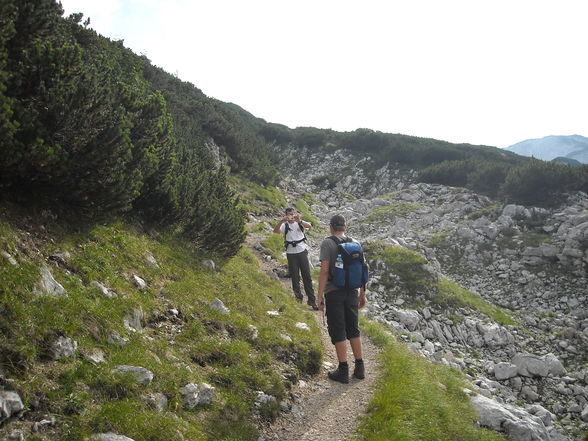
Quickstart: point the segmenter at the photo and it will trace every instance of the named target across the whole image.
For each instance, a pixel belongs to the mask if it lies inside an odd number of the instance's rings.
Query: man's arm
[[[360,289],[359,297],[358,302],[358,306],[360,309],[364,307],[366,304],[366,287],[364,284]]]
[[[304,228],[308,230],[309,229],[311,228],[312,224],[309,222],[302,220],[300,220],[301,223]]]
[[[287,216],[283,217],[274,228],[273,232],[276,233],[281,233],[280,229],[282,224],[287,221]]]
[[[321,265],[319,277],[319,283],[317,297],[318,306],[321,311],[323,311],[325,307],[324,304],[324,292],[328,280],[329,272],[329,260],[322,260]]]

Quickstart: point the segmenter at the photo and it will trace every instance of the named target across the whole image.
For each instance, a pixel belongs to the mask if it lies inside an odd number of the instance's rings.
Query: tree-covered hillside
[[[259,183],[271,183],[276,175],[266,142],[249,129],[233,109],[204,95],[200,90],[152,66],[146,58],[134,54],[118,41],[111,41],[80,25],[82,14],[63,18],[61,6],[54,0],[6,0],[0,6],[0,136],[2,140],[0,155],[0,190],[3,196],[46,203],[90,216],[102,216],[130,212],[156,224],[173,226],[202,247],[226,254],[235,253],[244,237],[243,214],[227,180],[227,169],[215,163],[206,145],[218,145],[233,172],[241,172]]]

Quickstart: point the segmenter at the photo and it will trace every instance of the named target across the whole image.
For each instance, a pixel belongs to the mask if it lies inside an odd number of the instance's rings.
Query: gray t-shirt
[[[329,278],[334,273],[335,265],[336,258],[338,254],[338,244],[334,240],[329,237],[323,240],[321,244],[320,249],[319,259],[321,262],[327,260],[329,263]],[[325,293],[340,289],[340,287],[338,287],[329,280],[328,280],[325,287]],[[345,238],[344,234],[342,237],[340,238]]]

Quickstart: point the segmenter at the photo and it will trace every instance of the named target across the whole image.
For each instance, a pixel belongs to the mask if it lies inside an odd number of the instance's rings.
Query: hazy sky
[[[362,127],[386,132],[504,147],[526,139],[554,135],[588,134],[588,0],[380,0],[296,0],[61,0],[66,13],[82,12],[91,19],[91,27],[112,39],[123,39],[126,46],[148,57],[156,65],[197,86],[208,96],[237,104],[258,117],[292,127],[309,126],[347,131]]]

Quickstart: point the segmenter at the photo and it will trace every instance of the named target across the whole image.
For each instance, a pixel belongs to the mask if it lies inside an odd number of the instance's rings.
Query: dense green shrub
[[[130,211],[153,223],[175,227],[200,246],[226,254],[235,253],[244,237],[244,220],[238,201],[228,185],[226,171],[214,162],[206,143],[215,142],[235,172],[242,172],[258,182],[272,182],[276,174],[269,148],[249,121],[241,117],[237,108],[206,97],[196,88],[151,65],[148,60],[80,25],[82,15],[78,13],[63,19],[61,6],[54,0],[7,0],[0,5],[0,131],[3,141],[0,153],[0,191],[22,199],[56,203],[60,207],[90,216],[110,216]]]
[[[565,192],[575,190],[585,190],[588,186],[588,167],[575,167],[532,159],[532,160],[509,171],[501,190],[508,195],[515,201],[519,203],[543,205],[543,204],[557,202],[557,196]]]

